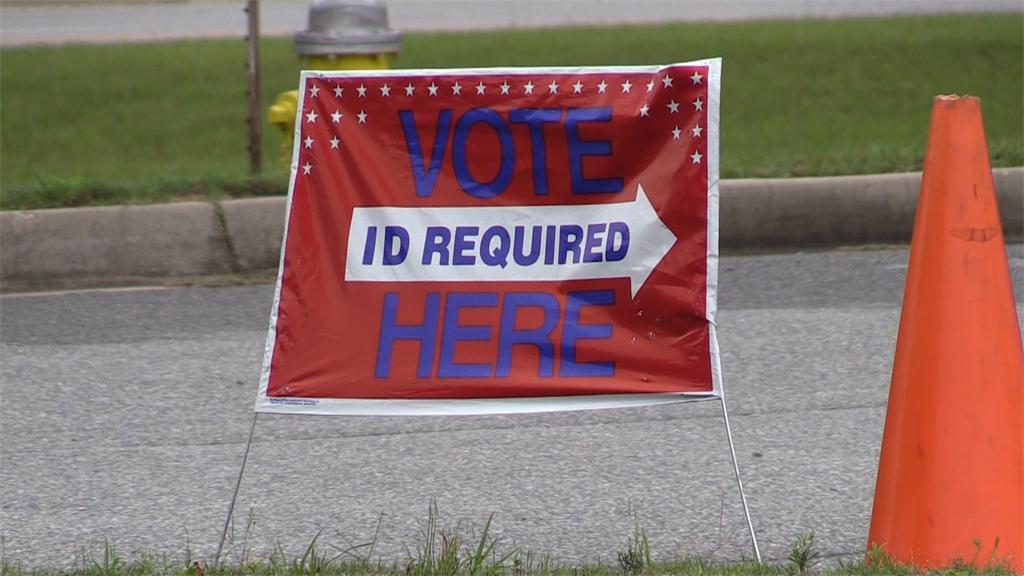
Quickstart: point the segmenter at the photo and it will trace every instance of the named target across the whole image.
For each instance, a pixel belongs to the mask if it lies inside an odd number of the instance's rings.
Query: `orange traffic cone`
[[[868,542],[869,549],[879,547],[895,560],[926,568],[944,567],[959,559],[980,566],[1005,561],[1016,573],[1024,573],[1024,365],[1020,332],[978,98],[943,96],[935,98],[912,244]]]

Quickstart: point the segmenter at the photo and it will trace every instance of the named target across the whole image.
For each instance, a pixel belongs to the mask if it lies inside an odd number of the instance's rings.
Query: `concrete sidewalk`
[[[234,274],[273,274],[279,263],[286,198],[274,197],[223,201],[219,203],[191,202],[155,205],[1,212],[0,217],[0,291],[145,284],[189,277]],[[720,242],[723,251],[780,250],[905,243],[910,241],[921,173],[902,174],[818,178],[727,180],[721,181]],[[1024,168],[993,170],[1006,239],[1024,239]]]

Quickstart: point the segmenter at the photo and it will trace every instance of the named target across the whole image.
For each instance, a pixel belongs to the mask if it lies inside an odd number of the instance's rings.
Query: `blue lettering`
[[[551,339],[551,335],[557,325],[560,313],[558,300],[552,295],[544,293],[508,293],[504,295],[498,343],[498,356],[495,377],[509,377],[511,369],[513,347],[517,345],[529,345],[537,348],[539,358],[538,377],[552,377],[554,373],[554,345]],[[544,313],[544,318],[540,326],[532,329],[517,330],[515,326],[519,309],[529,307],[540,308]]]
[[[481,259],[487,266],[499,266],[503,268],[507,266],[508,262],[508,255],[511,248],[510,243],[510,237],[508,231],[504,228],[500,226],[492,226],[485,231],[482,237],[480,245]],[[493,240],[498,239],[496,246]]]
[[[375,248],[377,235],[378,226],[370,226],[367,230],[367,234],[362,261],[363,265],[372,265],[375,252]]]
[[[488,199],[501,194],[509,185],[514,172],[515,162],[515,153],[513,137],[508,127],[497,112],[487,108],[474,108],[461,116],[456,124],[452,152],[456,178],[462,188],[467,194],[480,199]],[[479,182],[472,176],[468,161],[468,136],[473,126],[480,123],[486,124],[495,130],[498,136],[501,150],[500,155],[501,164],[495,177],[490,182]]]
[[[524,123],[529,127],[532,149],[532,165],[535,193],[539,195],[545,195],[549,194],[546,161],[546,148],[543,128],[543,124],[559,122],[562,116],[562,109],[514,109],[509,113],[510,123]]]
[[[490,326],[474,325],[459,325],[459,315],[462,308],[479,307],[494,308],[498,303],[497,293],[448,293],[446,303],[438,377],[443,378],[482,378],[491,376],[492,366],[487,363],[456,363],[454,360],[456,344],[461,341],[486,341],[491,339],[491,330]]]
[[[428,226],[426,232],[426,237],[424,245],[424,252],[422,258],[422,265],[433,265],[433,255],[437,253],[440,265],[445,266],[449,265],[449,257],[448,246],[451,240],[451,232],[447,227],[439,226]]]
[[[404,227],[398,226],[385,226],[384,233],[384,253],[383,264],[387,266],[400,264],[405,261],[409,248],[409,233]]]
[[[615,304],[615,296],[612,290],[587,291],[569,292],[563,329],[561,348],[561,358],[559,375],[563,377],[605,377],[614,376],[615,366],[613,362],[577,362],[578,341],[583,340],[611,339],[612,334],[612,324],[580,324],[580,309],[584,306],[606,306]]]
[[[388,292],[385,296],[375,370],[375,377],[380,378],[389,378],[394,343],[399,340],[418,341],[420,345],[417,372],[417,378],[428,378],[431,374],[431,368],[434,360],[440,303],[440,293],[427,293],[423,323],[419,325],[397,325],[397,314],[399,295],[395,292]]]
[[[605,260],[609,262],[620,261],[625,257],[629,250],[630,236],[630,231],[628,225],[623,222],[613,222],[608,225],[608,233],[605,246]],[[618,244],[616,248],[616,239]]]
[[[451,109],[443,109],[439,113],[435,132],[433,150],[431,156],[429,168],[425,168],[421,144],[412,110],[400,110],[399,115],[405,138],[410,159],[413,179],[418,197],[430,197],[435,187],[437,178],[441,168],[447,143],[453,113]]]
[[[514,247],[513,256],[516,263],[521,266],[529,266],[536,262],[540,255],[541,243],[541,236],[544,228],[538,226],[532,227],[532,234],[530,244],[530,253],[528,254],[524,251],[525,235],[525,226],[516,226],[514,229]]]
[[[471,253],[467,255],[466,252],[474,250],[476,241],[472,239],[479,233],[479,228],[475,226],[469,227],[460,226],[455,229],[454,253],[452,261],[453,265],[475,265],[475,255]]]
[[[598,262],[602,261],[602,254],[598,250],[601,246],[602,235],[607,227],[607,223],[594,223],[587,226],[586,239],[583,252],[583,262]]]
[[[545,250],[544,265],[551,265],[554,263],[556,236],[556,226],[552,225],[546,226],[545,245]]]
[[[561,266],[567,263],[567,256],[571,254],[573,264],[580,262],[581,252],[581,242],[583,238],[583,230],[580,226],[568,224],[560,226],[559,233],[559,241],[558,262]]]
[[[609,106],[599,108],[590,108],[568,109],[566,116],[566,130],[569,153],[571,187],[573,194],[618,193],[622,191],[624,185],[622,178],[610,178],[588,179],[583,175],[583,160],[585,156],[610,156],[612,152],[611,142],[607,140],[581,140],[579,132],[579,122],[609,122],[612,117],[612,110]]]

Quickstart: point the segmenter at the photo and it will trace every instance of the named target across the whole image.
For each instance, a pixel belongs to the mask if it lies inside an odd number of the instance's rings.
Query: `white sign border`
[[[301,95],[308,78],[391,77],[434,75],[513,75],[612,73],[655,73],[678,66],[707,66],[708,125],[707,130],[707,254],[706,319],[709,324],[712,388],[710,392],[687,393],[616,394],[604,395],[412,400],[398,399],[357,399],[278,397],[267,397],[276,333],[293,196],[297,176],[304,98],[298,98],[286,210],[278,273],[255,408],[256,413],[322,415],[405,416],[484,415],[568,411],[638,407],[718,399],[723,397],[721,362],[716,332],[718,273],[720,98],[721,90],[721,57],[659,66],[492,68],[337,71],[301,71],[298,91]]]

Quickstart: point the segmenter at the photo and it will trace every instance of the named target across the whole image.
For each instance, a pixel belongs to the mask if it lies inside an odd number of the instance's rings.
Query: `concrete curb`
[[[223,274],[232,272],[225,234],[215,205],[203,202],[185,202],[159,205],[40,210],[0,213],[0,290],[5,291],[29,288],[132,284],[137,279],[197,275]]]
[[[145,206],[0,212],[0,291],[135,284],[161,279],[269,271],[277,268],[283,231],[285,197],[229,200],[218,204],[191,202]],[[817,248],[871,244],[905,243],[910,241],[921,173],[818,178],[722,180],[720,191],[720,244],[723,251]],[[1005,237],[1010,241],[1024,239],[1024,168],[993,170]]]
[[[279,263],[286,207],[286,197],[232,200],[221,203],[224,225],[235,256],[235,269],[244,272],[275,268]]]
[[[720,243],[723,250],[803,248],[873,244],[908,243],[911,237],[922,173],[899,174],[785,179],[723,180],[721,186],[720,227]],[[1024,237],[1024,168],[993,169],[1005,238],[1015,241]]]

